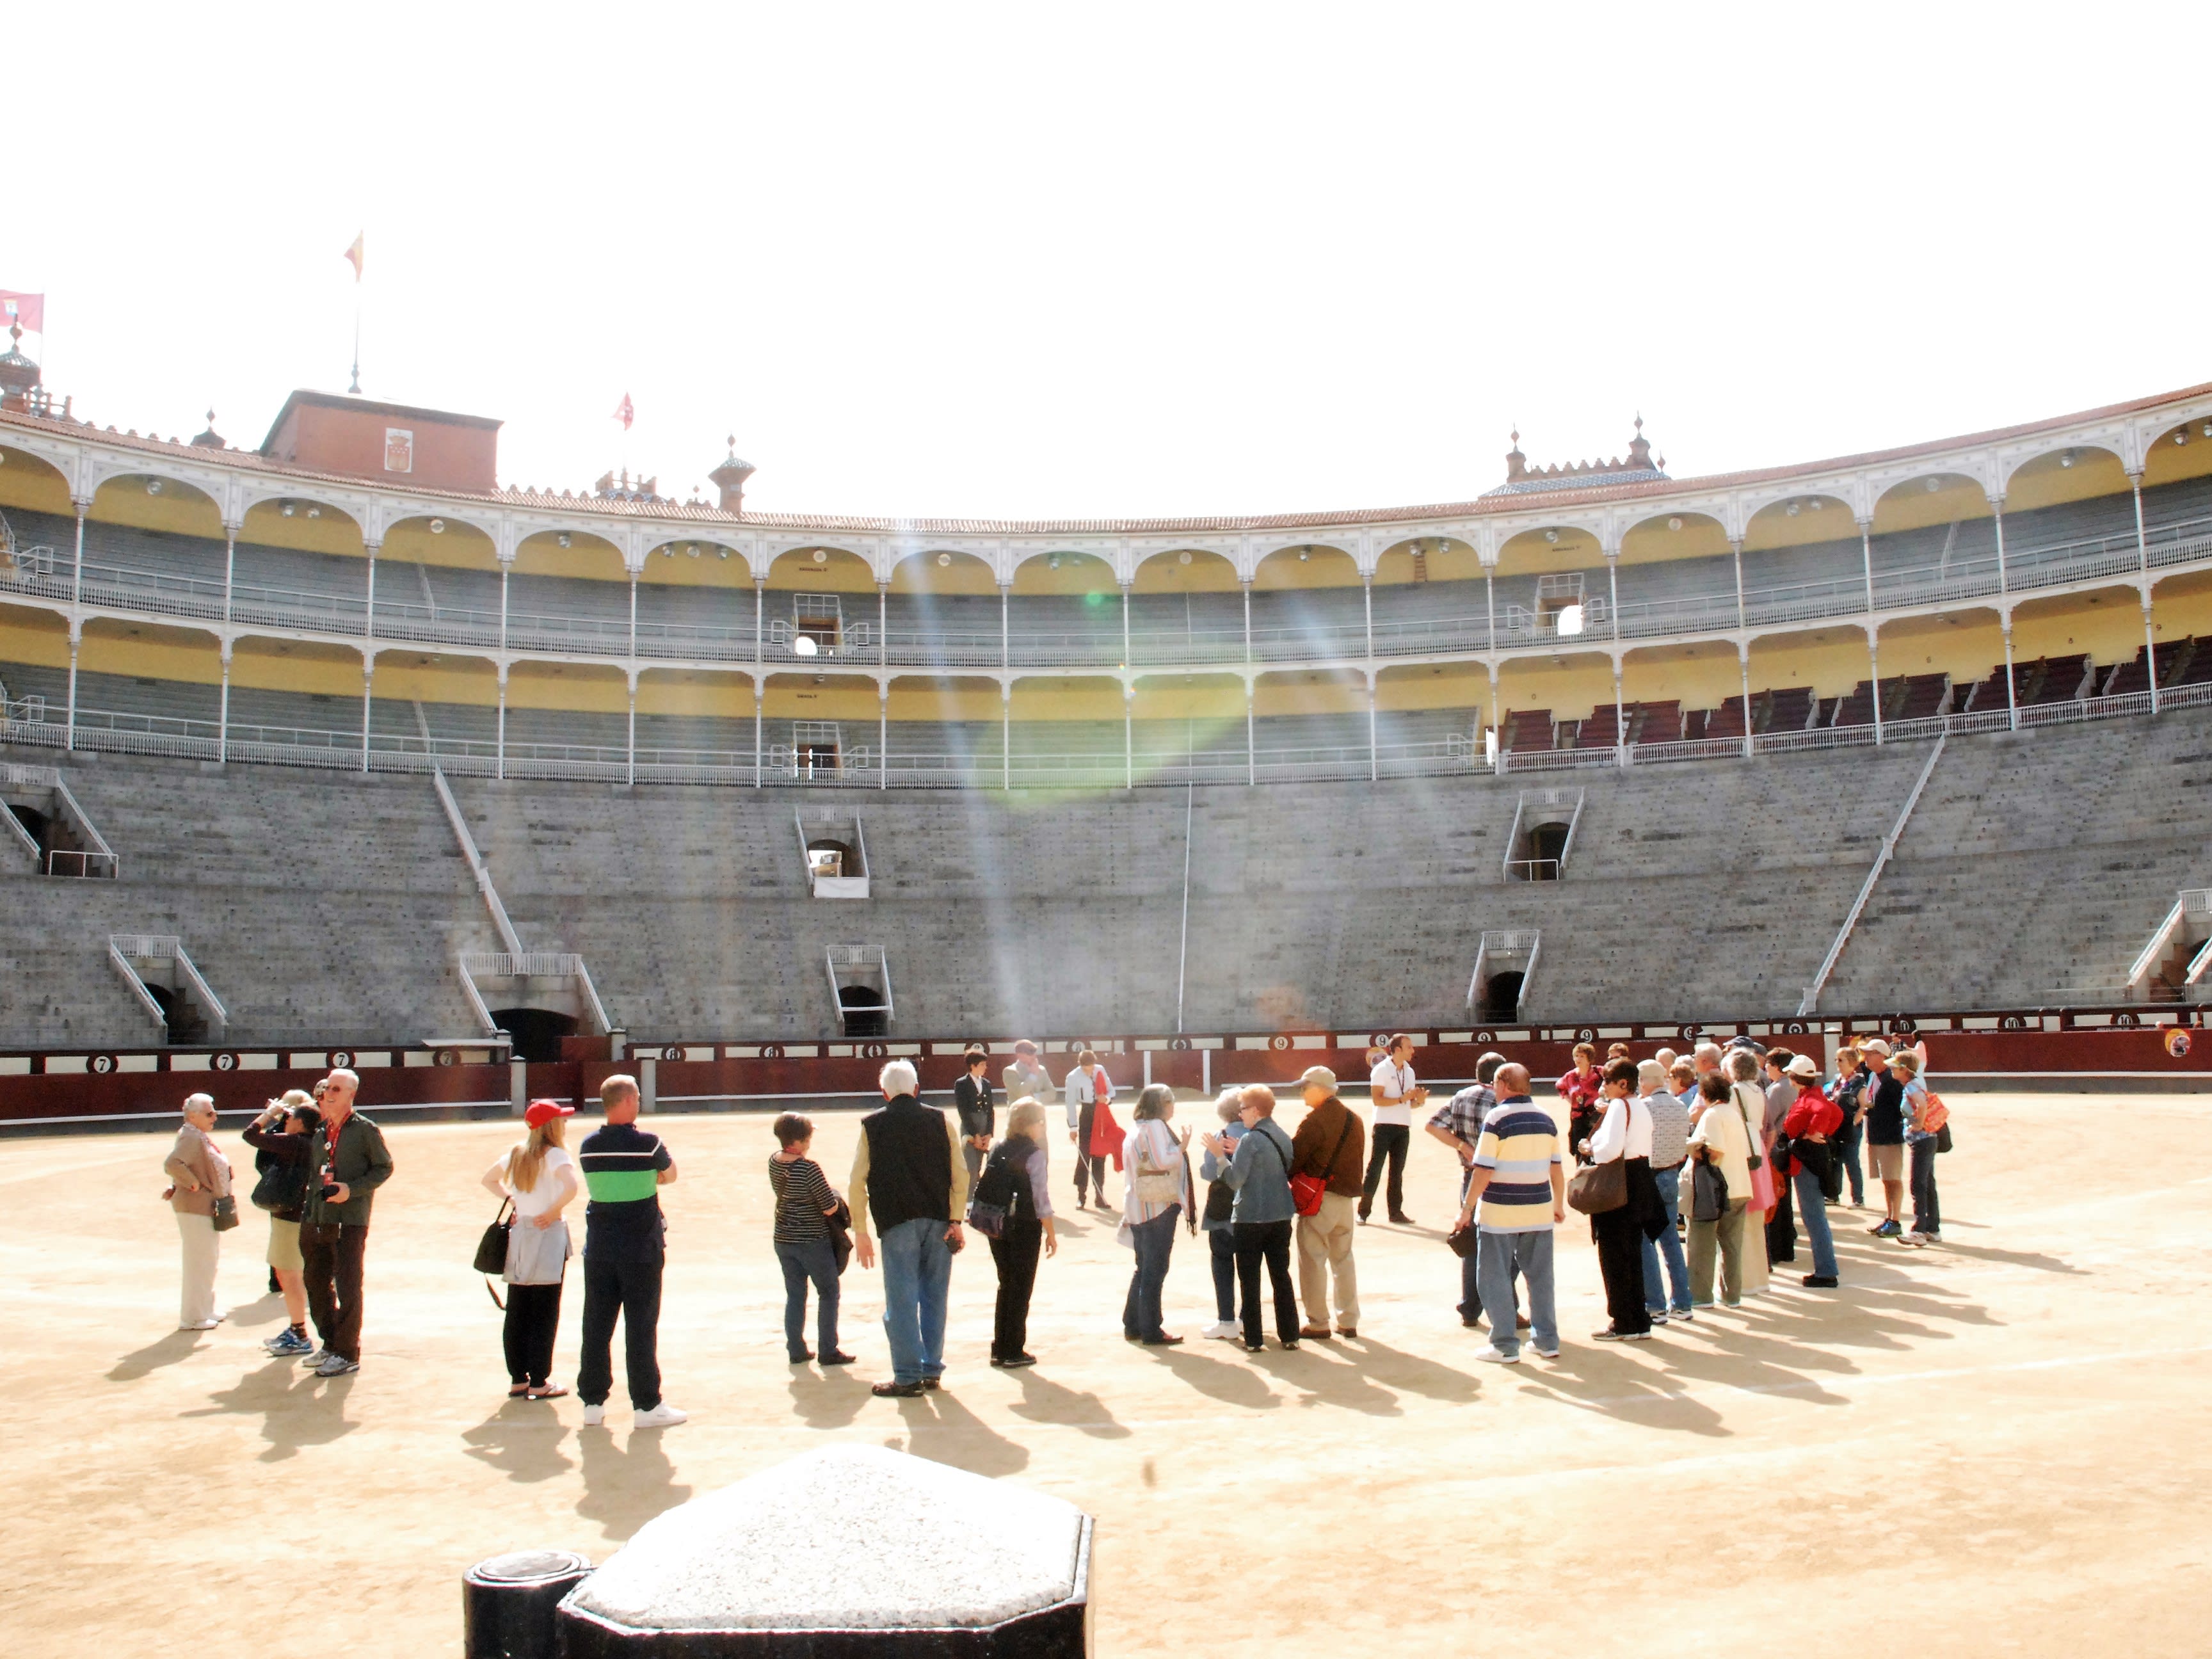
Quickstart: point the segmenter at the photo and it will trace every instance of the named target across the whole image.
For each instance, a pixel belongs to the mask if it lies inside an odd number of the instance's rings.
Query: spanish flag
[[[365,233],[358,234],[351,245],[343,257],[353,264],[356,271],[357,283],[361,280],[364,264],[364,250]]]

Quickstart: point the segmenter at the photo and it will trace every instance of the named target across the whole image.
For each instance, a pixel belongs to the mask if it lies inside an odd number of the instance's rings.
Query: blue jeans
[[[1181,1205],[1173,1205],[1155,1218],[1131,1226],[1137,1259],[1123,1315],[1124,1335],[1157,1343],[1163,1338],[1162,1292],[1175,1240],[1175,1228],[1182,1215]]]
[[[1832,1231],[1826,1218],[1825,1199],[1818,1175],[1802,1168],[1791,1179],[1800,1218],[1811,1242],[1814,1276],[1834,1278],[1838,1274]]]
[[[1940,1233],[1940,1210],[1936,1180],[1936,1139],[1932,1136],[1908,1142],[1910,1189],[1913,1203],[1913,1216],[1911,1231],[1919,1234]]]
[[[1850,1200],[1855,1206],[1864,1203],[1864,1175],[1861,1153],[1865,1131],[1863,1118],[1855,1120],[1841,1130],[1833,1143],[1844,1166],[1849,1187]]]
[[[1540,1351],[1556,1352],[1559,1344],[1554,1303],[1554,1233],[1550,1226],[1531,1231],[1504,1233],[1485,1231],[1480,1234],[1478,1256],[1482,1305],[1490,1327],[1492,1345],[1500,1352],[1510,1355],[1519,1352],[1512,1276],[1517,1271],[1527,1284],[1533,1343]]]
[[[1504,1252],[1506,1297],[1516,1317],[1510,1322],[1517,1327],[1519,1304],[1514,1279],[1515,1262],[1510,1242],[1513,1235],[1488,1233],[1477,1229],[1477,1254],[1462,1261],[1462,1316],[1464,1322],[1471,1324],[1479,1313],[1486,1316],[1487,1309],[1483,1281],[1483,1257]]]
[[[896,1382],[908,1384],[942,1376],[943,1348],[951,1255],[944,1237],[949,1223],[942,1219],[918,1218],[896,1224],[880,1236],[886,1305],[884,1322]]]
[[[1211,1267],[1217,1302],[1218,1322],[1228,1324],[1237,1323],[1235,1245],[1232,1226],[1224,1224],[1207,1232],[1211,1257]]]
[[[778,1243],[775,1249],[782,1270],[786,1291],[785,1327],[788,1358],[796,1362],[805,1358],[804,1327],[808,1283],[811,1280],[817,1299],[817,1347],[823,1356],[836,1352],[840,1287],[834,1248],[828,1237],[801,1243]]]
[[[1680,1176],[1686,1164],[1674,1169],[1652,1170],[1653,1180],[1666,1213],[1666,1226],[1656,1242],[1646,1237],[1643,1243],[1644,1279],[1647,1310],[1656,1316],[1668,1310],[1662,1293],[1661,1258],[1664,1257],[1667,1283],[1672,1287],[1672,1312],[1688,1312],[1692,1305],[1688,1267],[1684,1249],[1675,1226],[1678,1213]]]

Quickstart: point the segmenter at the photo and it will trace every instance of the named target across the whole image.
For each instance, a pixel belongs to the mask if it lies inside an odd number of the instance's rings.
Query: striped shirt
[[[818,1241],[827,1237],[827,1214],[836,1200],[820,1167],[808,1158],[787,1161],[775,1156],[769,1159],[769,1181],[776,1199],[773,1235],[775,1243],[805,1244]]]
[[[1492,1171],[1478,1202],[1477,1224],[1480,1231],[1496,1233],[1546,1231],[1553,1226],[1553,1198],[1549,1171],[1562,1162],[1557,1124],[1550,1111],[1525,1096],[1503,1101],[1486,1118],[1474,1159],[1474,1167]]]
[[[586,1255],[605,1260],[653,1260],[663,1253],[662,1216],[657,1196],[659,1171],[671,1168],[673,1161],[661,1139],[631,1124],[605,1125],[586,1138],[576,1153],[589,1197],[586,1212]]]

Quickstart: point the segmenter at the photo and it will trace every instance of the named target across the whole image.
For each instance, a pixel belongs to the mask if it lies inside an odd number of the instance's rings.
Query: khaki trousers
[[[1301,1295],[1308,1323],[1319,1328],[1330,1324],[1328,1291],[1333,1273],[1336,1304],[1335,1324],[1339,1328],[1357,1328],[1359,1312],[1353,1249],[1358,1200],[1352,1195],[1324,1194],[1318,1214],[1299,1218],[1297,1231]]]
[[[182,1255],[182,1286],[179,1327],[203,1323],[216,1317],[216,1284],[220,1251],[220,1235],[215,1231],[211,1217],[179,1212],[175,1215],[180,1235]]]

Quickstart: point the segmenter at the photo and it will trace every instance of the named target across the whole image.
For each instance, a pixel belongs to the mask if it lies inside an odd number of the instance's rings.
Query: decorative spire
[[[744,489],[746,482],[757,469],[750,464],[737,457],[734,449],[734,437],[733,434],[726,439],[728,453],[726,459],[708,473],[708,477],[717,485],[720,495],[719,505],[722,511],[742,514]]]
[[[214,410],[210,409],[207,412],[208,427],[205,430],[191,438],[189,441],[191,447],[219,449],[228,447],[226,441],[216,432],[213,424],[216,416]]]

